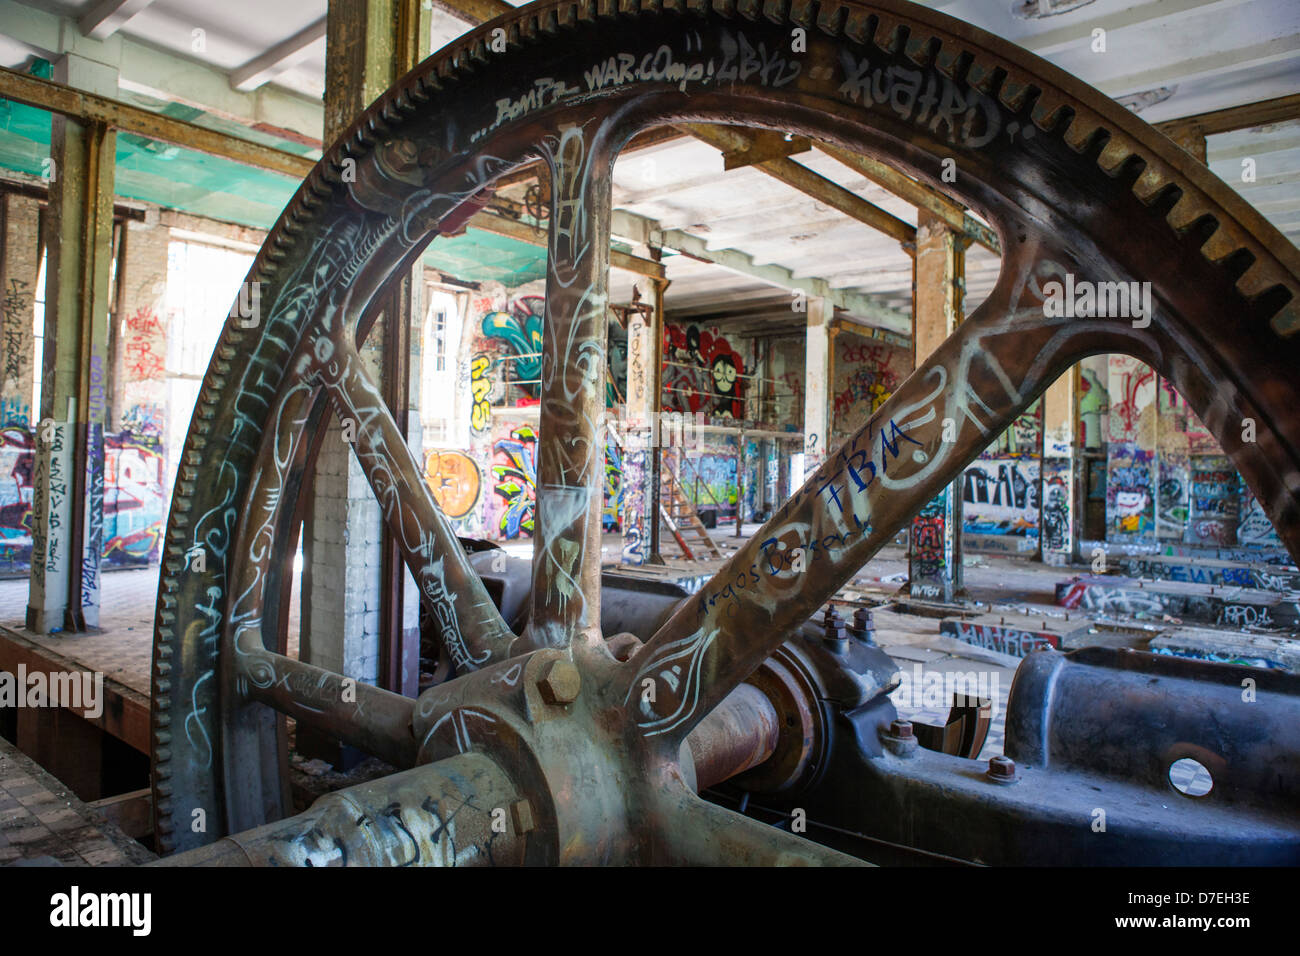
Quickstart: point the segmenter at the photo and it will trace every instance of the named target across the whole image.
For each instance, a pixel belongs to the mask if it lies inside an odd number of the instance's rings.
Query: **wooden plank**
[[[145,788],[90,802],[89,806],[101,813],[130,837],[139,840],[149,835],[152,831],[152,790]]]
[[[1180,131],[1193,131],[1202,136],[1224,133],[1257,126],[1300,119],[1300,93],[1250,104],[1214,111],[1155,124],[1156,128],[1177,141]]]

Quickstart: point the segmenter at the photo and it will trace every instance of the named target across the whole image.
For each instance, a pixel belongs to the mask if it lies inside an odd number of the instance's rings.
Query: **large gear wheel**
[[[153,688],[155,830],[161,851],[181,851],[279,819],[288,812],[276,712],[291,715],[403,767],[449,760],[466,787],[493,774],[472,761],[495,761],[530,803],[528,852],[495,857],[540,862],[764,862],[842,858],[699,799],[685,746],[691,733],[885,543],[1057,377],[1091,353],[1128,352],[1169,378],[1233,459],[1293,555],[1300,544],[1300,260],[1294,247],[1201,164],[1125,109],[1038,58],[973,27],[908,2],[541,0],[476,29],[429,59],[391,88],[327,151],[272,230],[248,278],[261,289],[258,321],[233,311],[212,358],[185,444],[166,539],[157,611]],[[995,226],[1003,253],[1000,278],[989,296],[727,564],[624,661],[610,651],[600,630],[600,465],[612,162],[630,137],[650,127],[678,122],[735,124],[787,132],[877,158],[949,192]],[[528,621],[518,636],[502,620],[356,354],[388,280],[410,266],[430,237],[456,228],[493,180],[539,158],[550,168],[551,204],[535,551]],[[346,703],[339,677],[284,656],[280,625],[291,521],[309,447],[327,409],[358,422],[355,450],[460,676],[412,701],[367,687]],[[1045,284],[1068,275],[1094,282],[1151,282],[1156,308],[1150,322],[1045,316]],[[808,574],[773,556],[772,539],[809,555]],[[807,52],[790,53],[793,29],[806,30]],[[509,38],[504,54],[486,45],[497,28]],[[956,182],[941,182],[945,160],[955,160]],[[1245,419],[1255,422],[1255,442],[1242,441]],[[944,422],[956,423],[956,441],[943,441]]]

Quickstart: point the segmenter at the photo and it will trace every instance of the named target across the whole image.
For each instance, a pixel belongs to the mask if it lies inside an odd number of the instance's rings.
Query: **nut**
[[[903,719],[894,719],[890,725],[889,734],[894,737],[901,738],[911,738],[913,735],[913,726],[911,722]]]
[[[1010,758],[1004,755],[998,755],[990,758],[987,773],[989,777],[1000,782],[1009,782],[1015,779],[1017,771],[1015,762]]]
[[[537,685],[543,699],[549,704],[560,705],[571,703],[577,699],[581,686],[580,674],[574,664],[566,658],[552,661],[545,665]]]

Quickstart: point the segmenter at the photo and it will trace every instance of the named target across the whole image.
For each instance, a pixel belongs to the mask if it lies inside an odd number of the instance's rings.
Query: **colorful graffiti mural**
[[[620,448],[611,437],[607,437],[605,442],[604,463],[604,479],[602,510],[602,529],[607,532],[616,532],[621,530],[623,500],[623,456]]]
[[[160,438],[123,432],[102,437],[102,492],[97,477],[93,498],[102,501],[102,509],[90,509],[88,530],[100,535],[102,560],[110,567],[142,566],[158,561],[167,508],[164,492],[164,462]],[[32,506],[35,447],[33,431],[12,425],[0,430],[0,573],[25,573],[30,567],[32,544]],[[94,454],[99,455],[100,443],[96,440]]]
[[[964,531],[974,534],[1037,536],[1039,523],[1039,488],[1040,466],[1038,459],[1022,458],[978,459],[963,472],[962,521]]]
[[[491,421],[490,398],[494,386],[490,375],[492,365],[492,358],[485,354],[477,354],[470,361],[471,427],[474,432],[482,432],[487,430]]]
[[[1149,535],[1154,529],[1155,487],[1154,472],[1154,452],[1131,443],[1115,442],[1108,449],[1107,518],[1111,532],[1120,536]]]
[[[536,456],[537,434],[530,425],[520,425],[510,430],[509,437],[493,443],[494,462],[491,469],[494,480],[493,491],[499,508],[493,526],[502,538],[510,539],[532,535],[535,528],[536,486]]]
[[[515,298],[505,309],[486,312],[481,322],[482,335],[489,340],[495,340],[504,343],[507,369],[507,381],[518,383],[530,397],[537,398],[540,393],[542,334],[545,309],[545,297],[540,295],[526,295]]]
[[[15,572],[26,570],[30,563],[31,549],[31,517],[35,448],[33,431],[21,425],[7,425],[0,429],[0,571]]]
[[[459,450],[435,450],[428,451],[425,457],[425,479],[444,514],[453,521],[465,518],[472,513],[480,501],[482,482],[479,468],[471,456]]]
[[[906,349],[874,342],[846,332],[837,339],[831,392],[833,412],[832,442],[836,444],[852,433],[884,403],[910,371],[910,353]]]
[[[168,504],[164,494],[165,466],[161,438],[124,431],[107,435],[104,440],[103,497],[103,559],[108,566],[137,566],[155,562],[159,557]]]
[[[665,358],[663,406],[665,410],[694,413],[699,412],[715,417],[740,419],[744,417],[744,363],[738,351],[715,330],[703,330],[695,325],[685,326],[665,323]]]

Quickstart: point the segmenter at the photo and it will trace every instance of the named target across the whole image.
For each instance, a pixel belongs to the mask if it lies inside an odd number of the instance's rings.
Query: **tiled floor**
[[[5,740],[0,737],[0,866],[13,864],[17,861],[35,861],[73,866],[127,865],[147,862],[154,858],[151,853],[93,810]]]

